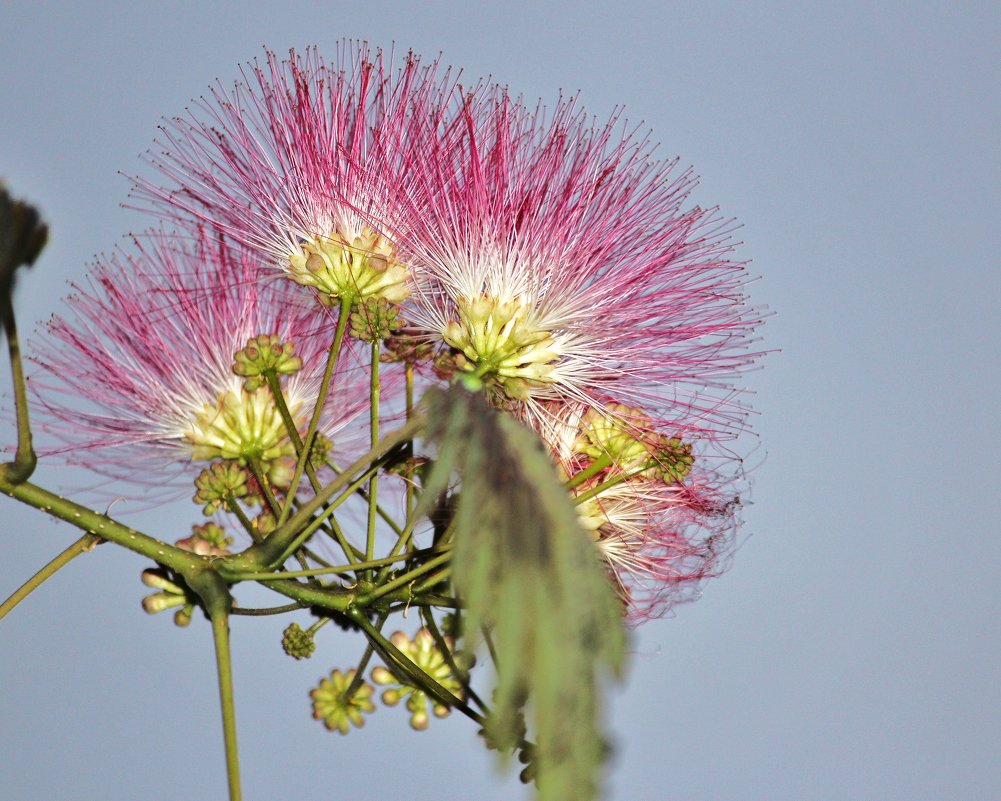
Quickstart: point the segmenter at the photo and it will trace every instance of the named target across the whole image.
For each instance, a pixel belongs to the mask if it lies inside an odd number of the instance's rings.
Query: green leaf
[[[429,395],[429,437],[438,444],[438,458],[428,482],[426,497],[442,490],[455,472],[460,480],[455,521],[453,579],[465,610],[464,631],[474,638],[481,629],[489,633],[497,661],[498,682],[494,709],[485,729],[488,741],[500,748],[516,748],[523,738],[525,717],[536,740],[533,760],[542,801],[587,801],[597,796],[599,771],[607,749],[599,728],[599,684],[613,671],[620,674],[626,645],[621,606],[591,538],[579,523],[575,507],[538,438],[513,418],[489,407],[481,396],[454,385],[448,392]]]

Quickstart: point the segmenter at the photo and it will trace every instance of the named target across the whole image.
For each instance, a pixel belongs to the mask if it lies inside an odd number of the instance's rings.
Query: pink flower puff
[[[228,92],[220,87],[164,129],[164,152],[150,158],[167,183],[136,180],[136,195],[160,215],[183,227],[204,225],[261,253],[268,268],[312,289],[325,306],[356,304],[368,297],[400,306],[405,326],[393,339],[425,361],[424,380],[457,379],[485,388],[494,403],[518,416],[544,439],[577,499],[582,523],[592,533],[634,620],[657,614],[725,566],[738,520],[742,467],[729,442],[744,433],[747,414],[736,379],[761,355],[752,348],[761,313],[746,301],[746,266],[732,258],[734,223],[688,201],[697,179],[672,161],[658,161],[648,136],[614,116],[605,124],[586,116],[575,100],[562,98],[549,110],[511,98],[505,88],[482,82],[461,89],[452,74],[409,54],[394,71],[377,51],[342,43],[332,67],[311,50],[280,63],[271,53]]]
[[[696,180],[689,171],[676,173],[675,162],[657,162],[647,139],[630,131],[615,117],[602,126],[584,115],[573,100],[560,100],[551,111],[529,108],[499,87],[484,87],[465,97],[461,137],[444,138],[432,127],[417,148],[423,155],[394,201],[393,242],[398,257],[410,266],[413,284],[403,307],[413,335],[434,346],[436,372],[483,386],[498,405],[517,415],[540,434],[572,488],[582,524],[591,532],[634,622],[655,615],[697,592],[699,581],[726,568],[738,522],[743,469],[729,442],[744,433],[747,411],[735,382],[757,358],[750,345],[762,315],[745,298],[746,267],[730,258],[732,225],[714,211],[686,205]]]
[[[551,409],[549,419],[559,421],[547,427],[543,438],[570,487],[583,528],[590,533],[633,624],[661,615],[675,604],[697,597],[701,580],[720,574],[728,567],[741,507],[736,480],[711,459],[706,449],[661,433],[662,423],[635,409],[610,401],[600,406],[567,405]]]
[[[43,430],[63,441],[57,450],[67,460],[113,477],[141,483],[164,484],[163,469],[169,467],[190,481],[201,468],[190,464],[220,458],[259,462],[267,470],[288,459],[294,450],[267,385],[248,391],[233,369],[235,353],[246,347],[251,338],[272,334],[282,343],[291,342],[302,367],[295,373],[281,376],[283,397],[302,434],[312,413],[331,340],[333,323],[326,312],[303,299],[289,282],[273,280],[273,273],[262,271],[256,255],[203,233],[193,241],[158,232],[133,241],[133,247],[93,266],[86,285],[76,285],[66,303],[69,315],[53,317],[31,357],[41,368],[30,381]],[[368,374],[345,343],[319,430],[339,448],[364,441],[345,429],[368,405]]]
[[[375,295],[396,304],[408,294],[409,270],[397,261],[390,239],[395,212],[390,203],[421,155],[414,146],[424,140],[413,132],[435,130],[447,138],[449,114],[457,90],[447,70],[439,77],[437,62],[423,66],[417,56],[409,53],[397,68],[377,50],[373,52],[364,44],[341,42],[333,65],[326,64],[313,48],[281,62],[269,51],[264,64],[252,63],[243,70],[244,79],[229,90],[217,85],[185,114],[161,127],[163,151],[148,158],[167,179],[163,187],[148,179],[135,178],[134,197],[173,224],[190,226],[194,220],[263,253],[268,264],[315,291],[328,306],[340,297],[355,300]]]
[[[431,129],[418,147],[423,156],[394,204],[394,244],[400,258],[410,264],[414,282],[403,312],[418,334],[440,347],[439,369],[486,382],[498,399],[541,432],[551,403],[602,404],[605,397],[646,410],[682,439],[723,439],[741,430],[745,414],[732,384],[737,373],[756,359],[748,344],[761,315],[745,303],[745,265],[730,260],[729,224],[712,211],[684,205],[696,181],[688,171],[675,175],[674,163],[654,161],[648,141],[620,129],[617,118],[598,126],[579,111],[574,100],[560,100],[551,113],[527,108],[498,88],[467,98],[463,138],[442,139]]]

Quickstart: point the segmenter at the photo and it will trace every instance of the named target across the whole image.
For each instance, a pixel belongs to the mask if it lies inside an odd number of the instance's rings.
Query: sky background
[[[129,188],[117,171],[136,172],[161,117],[176,114],[217,77],[228,85],[265,44],[278,52],[316,44],[329,56],[341,36],[437,55],[474,78],[489,74],[531,99],[579,89],[588,111],[605,118],[618,105],[653,129],[663,157],[677,156],[703,177],[693,200],[741,221],[739,257],[752,260],[752,299],[774,312],[762,332],[772,355],[748,377],[761,442],[752,460],[753,490],[740,550],[729,573],[705,586],[702,599],[638,630],[628,685],[611,698],[612,759],[607,797],[619,801],[939,801],[1001,798],[1001,640],[998,361],[1001,284],[1000,15],[995,3],[759,3],[387,2],[0,2],[0,171],[13,193],[37,203],[52,227],[51,245],[17,288],[21,330],[49,316],[87,261],[148,220],[119,207]],[[139,610],[141,559],[107,544],[68,567],[0,623],[0,784],[8,801],[116,801],[224,798],[225,779],[209,629],[198,621],[185,631]],[[310,719],[307,692],[329,669],[355,660],[361,640],[323,636],[314,659],[294,664],[278,647],[284,618],[234,620],[238,720],[246,799],[530,799],[516,780],[500,778],[469,721],[456,715],[420,735],[409,730],[404,710],[380,709],[362,730],[342,739]],[[0,596],[5,597],[78,534],[6,499],[0,505]],[[142,515],[120,505],[115,512],[167,539],[187,534],[189,505]],[[73,476],[44,464],[35,479],[46,485],[73,483]]]

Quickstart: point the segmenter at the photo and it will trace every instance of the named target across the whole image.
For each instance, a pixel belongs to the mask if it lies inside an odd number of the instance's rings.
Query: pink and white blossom
[[[737,372],[754,361],[748,347],[760,315],[746,303],[742,288],[747,279],[744,265],[731,259],[733,225],[712,211],[687,204],[696,179],[670,162],[657,161],[646,138],[625,130],[616,117],[602,126],[584,115],[573,100],[560,100],[551,112],[512,100],[503,89],[493,89],[468,98],[464,106],[465,134],[459,141],[430,137],[419,146],[425,157],[413,167],[414,179],[403,187],[402,214],[393,220],[398,255],[411,265],[415,282],[405,312],[414,327],[446,351],[445,368],[484,379],[528,421],[540,429],[548,402],[597,404],[604,395],[647,409],[683,439],[722,438],[739,430],[745,413],[732,386]]]
[[[705,447],[691,446],[663,433],[662,422],[612,400],[598,406],[568,405],[550,409],[543,438],[560,472],[569,483],[581,525],[590,533],[634,624],[660,615],[675,604],[698,596],[701,580],[720,574],[728,565],[739,523],[740,500],[737,494],[738,477],[724,469]]]
[[[218,84],[181,116],[162,127],[161,152],[149,155],[153,166],[167,179],[163,186],[151,179],[137,179],[135,196],[173,224],[190,225],[192,219],[265,254],[269,263],[330,300],[343,296],[382,296],[395,303],[407,296],[407,265],[397,263],[389,236],[393,229],[395,193],[422,154],[415,151],[415,129],[437,128],[444,136],[455,87],[447,69],[440,76],[437,61],[425,66],[415,54],[407,54],[399,65],[368,45],[341,42],[334,62],[327,65],[314,48],[281,61],[269,51],[263,64],[254,61],[243,70],[244,80],[227,89]]]
[[[293,417],[303,425],[313,409],[335,321],[302,298],[291,285],[262,270],[257,255],[202,233],[195,242],[156,232],[94,265],[85,284],[77,285],[66,302],[67,314],[52,317],[30,357],[40,368],[30,379],[42,429],[63,442],[57,449],[67,460],[112,476],[143,483],[163,483],[162,469],[193,477],[191,461],[258,458],[266,465],[293,452],[268,387],[245,391],[242,378],[233,373],[234,354],[259,334],[275,335],[283,342],[291,341],[303,366],[295,374],[283,377],[283,393]],[[348,347],[344,349],[319,431],[340,446],[359,439],[344,429],[368,406],[368,377]]]

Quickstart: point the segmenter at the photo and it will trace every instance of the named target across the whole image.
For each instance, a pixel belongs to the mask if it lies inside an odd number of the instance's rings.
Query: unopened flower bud
[[[194,609],[194,604],[187,604],[181,609],[175,612],[174,617],[174,622],[177,627],[187,627],[191,622]]]
[[[430,721],[430,717],[425,709],[420,709],[412,714],[410,718],[410,727],[417,731],[423,731],[427,729]]]
[[[396,683],[396,678],[389,670],[381,666],[377,666],[372,670],[371,677],[376,684],[385,685]]]
[[[388,689],[383,692],[381,696],[383,703],[389,706],[394,706],[398,704],[403,695],[402,691],[399,689]]]
[[[141,575],[141,580],[144,585],[157,589],[163,590],[175,594],[183,594],[183,590],[176,584],[170,580],[162,569],[154,569],[150,568],[143,571]]]
[[[668,438],[664,436],[657,449],[656,456],[658,473],[666,483],[681,483],[691,471],[694,460],[692,453],[692,445],[674,437]]]
[[[142,606],[145,612],[149,614],[155,614],[167,609],[185,605],[187,601],[185,596],[167,592],[162,592],[144,597],[142,601]]]

